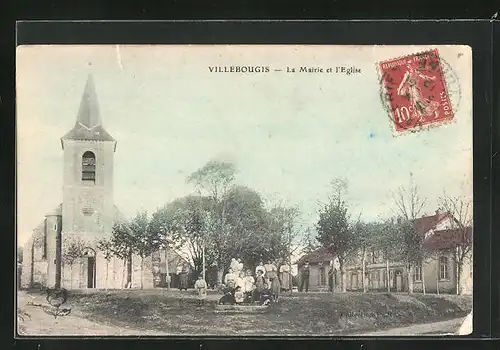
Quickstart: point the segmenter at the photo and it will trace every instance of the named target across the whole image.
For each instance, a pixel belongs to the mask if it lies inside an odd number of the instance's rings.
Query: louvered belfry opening
[[[88,151],[83,154],[82,159],[82,181],[91,183],[95,184],[96,176],[96,167],[95,163],[96,163],[95,155],[92,151]]]

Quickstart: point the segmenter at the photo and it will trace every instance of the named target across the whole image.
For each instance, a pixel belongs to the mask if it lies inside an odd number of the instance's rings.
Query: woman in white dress
[[[292,287],[292,280],[290,272],[291,268],[288,264],[284,264],[280,266],[280,274],[281,288],[285,291],[291,291]]]
[[[230,268],[233,272],[233,273],[237,273],[239,268],[239,263],[236,258],[233,258],[231,259]]]
[[[265,276],[266,278],[267,283],[270,287],[272,280],[278,277],[276,264],[275,265],[270,259],[266,265],[265,264],[266,272]]]
[[[244,281],[245,276],[243,272],[240,272],[239,275],[236,275],[235,282],[235,288],[240,287],[243,292],[245,291],[245,279]]]

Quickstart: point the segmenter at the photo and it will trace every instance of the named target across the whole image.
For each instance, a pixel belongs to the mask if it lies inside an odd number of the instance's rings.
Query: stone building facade
[[[126,221],[115,205],[113,196],[114,186],[114,155],[118,142],[103,128],[93,77],[89,74],[84,90],[75,125],[61,140],[64,164],[62,203],[53,210],[47,213],[44,219],[34,230],[32,235],[23,248],[23,262],[21,280],[21,286],[26,288],[38,284],[53,288],[63,287],[68,289],[89,288],[111,288],[140,287],[141,281],[144,288],[153,287],[153,270],[151,258],[144,259],[141,274],[141,257],[133,256],[129,262],[113,257],[106,259],[104,252],[100,251],[98,245],[99,240],[111,237],[113,224]]]

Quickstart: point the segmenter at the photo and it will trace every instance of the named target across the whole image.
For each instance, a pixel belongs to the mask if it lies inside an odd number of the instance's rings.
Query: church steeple
[[[64,150],[64,140],[82,140],[103,141],[116,142],[114,138],[103,128],[100,112],[94,81],[92,74],[89,73],[81,100],[75,125],[71,131],[61,138],[61,143]]]
[[[91,129],[101,124],[101,120],[98,102],[93,78],[92,74],[89,74],[86,83],[81,101],[79,110],[77,118],[77,122],[89,129]]]

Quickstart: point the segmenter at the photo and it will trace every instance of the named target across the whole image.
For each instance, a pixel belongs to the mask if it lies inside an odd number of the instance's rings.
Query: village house
[[[456,293],[457,287],[457,267],[455,256],[457,247],[464,239],[471,243],[470,253],[464,260],[461,275],[459,288],[463,294],[472,294],[472,229],[464,231],[457,228],[453,216],[437,211],[434,215],[426,216],[413,220],[413,225],[417,234],[423,237],[423,245],[428,253],[426,258],[421,265],[412,266],[412,280],[414,292],[423,292],[425,283],[425,292],[432,293]],[[408,269],[403,262],[396,262],[386,259],[382,251],[374,247],[367,253],[365,263],[365,288],[369,291],[389,291],[397,292],[408,291]],[[346,264],[346,290],[363,290],[361,252]],[[387,280],[387,270],[389,270],[389,277]]]
[[[472,294],[472,272],[473,268],[472,259],[472,228],[464,230],[458,229],[453,217],[447,213],[436,212],[434,215],[424,216],[413,221],[416,233],[422,236],[424,247],[428,253],[424,262],[420,265],[412,267],[412,279],[414,292],[423,292],[432,293],[456,293],[458,287],[462,294]],[[365,259],[365,290],[370,291],[384,291],[399,292],[408,291],[408,269],[403,262],[387,260],[381,250],[374,247],[367,252]],[[317,290],[328,290],[328,271],[332,268],[330,263],[335,257],[323,247],[299,259],[299,269],[307,259],[311,265],[310,286]],[[345,275],[346,291],[363,291],[363,281],[362,254],[359,252],[351,257],[345,264]],[[463,260],[460,283],[457,287],[457,275],[458,271],[455,257],[457,247],[465,241],[470,243],[470,250]],[[334,290],[339,290],[340,280],[340,272],[335,270],[334,279]]]
[[[337,258],[324,247],[320,247],[312,252],[301,257],[296,263],[298,266],[299,274],[298,278],[299,288],[302,278],[300,271],[306,262],[308,262],[310,267],[309,284],[309,291],[315,292],[330,291],[330,284],[333,280],[333,291],[340,291],[340,272],[335,267],[334,261]]]
[[[179,273],[185,266],[189,278],[189,285],[193,284],[196,277],[195,275],[195,270],[190,261],[184,257],[178,252],[170,247],[166,249],[161,249],[153,253],[152,257],[153,265],[154,287],[167,287],[167,276],[169,276],[170,283],[170,287],[174,288],[178,288],[179,280]]]

